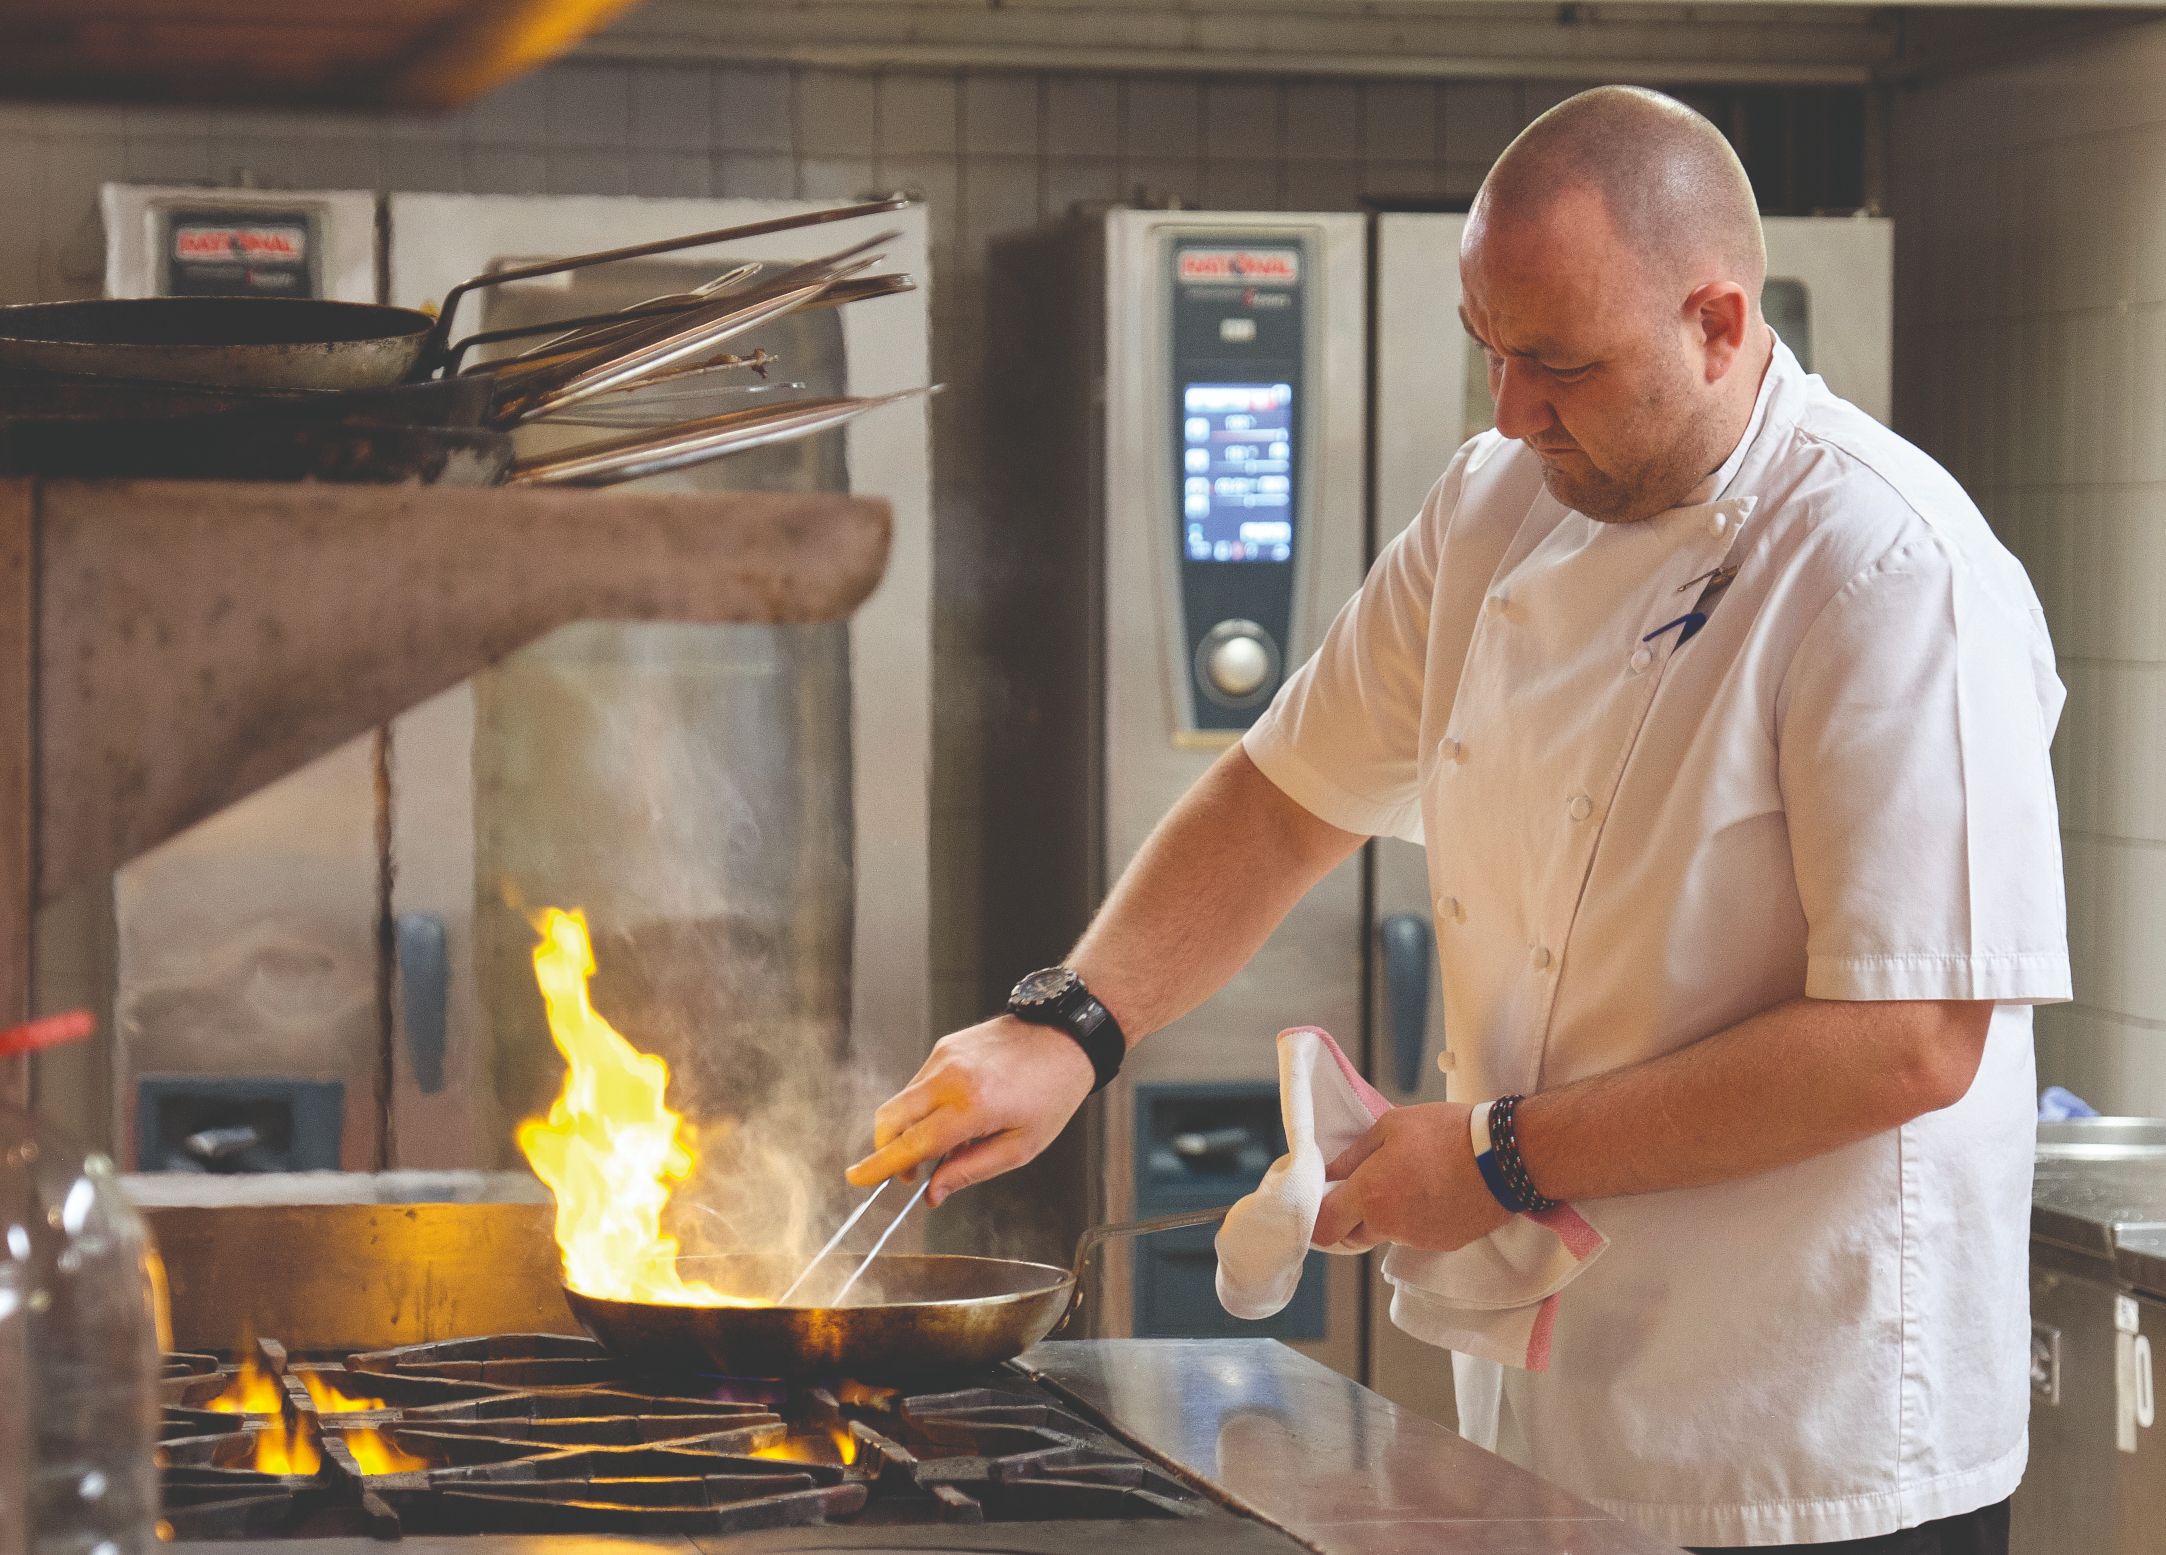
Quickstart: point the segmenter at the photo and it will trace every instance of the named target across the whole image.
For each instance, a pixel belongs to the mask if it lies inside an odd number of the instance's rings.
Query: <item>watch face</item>
[[[1030,973],[1018,982],[1012,994],[1014,1001],[1029,1004],[1040,1004],[1056,998],[1075,984],[1077,975],[1065,967],[1053,967]]]

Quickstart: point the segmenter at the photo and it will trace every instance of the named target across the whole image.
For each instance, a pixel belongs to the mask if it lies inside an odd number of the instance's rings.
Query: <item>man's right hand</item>
[[[910,1083],[875,1112],[874,1153],[847,1169],[853,1186],[870,1186],[946,1156],[928,1189],[930,1202],[937,1205],[951,1193],[1024,1164],[1044,1150],[1091,1092],[1096,1073],[1082,1047],[1062,1030],[1026,1023],[1006,1014],[941,1038]]]

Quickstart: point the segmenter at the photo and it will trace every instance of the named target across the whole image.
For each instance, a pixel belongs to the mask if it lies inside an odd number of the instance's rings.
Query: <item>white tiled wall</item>
[[[568,62],[537,73],[455,116],[437,119],[0,105],[0,302],[96,294],[102,282],[103,242],[95,211],[96,186],[109,179],[516,193],[847,197],[872,188],[915,187],[929,199],[934,233],[935,375],[951,387],[935,404],[939,613],[935,623],[937,734],[936,1014],[950,1021],[972,1014],[979,998],[980,729],[999,709],[999,668],[986,650],[977,606],[1001,568],[978,497],[986,253],[994,235],[1034,226],[1079,201],[1119,199],[1141,189],[1220,207],[1348,208],[1364,193],[1470,193],[1502,144],[1565,89],[1508,82],[1435,83],[815,70]]]
[[[104,255],[94,193],[104,179],[511,193],[847,197],[872,188],[913,187],[928,198],[933,232],[934,375],[950,387],[934,404],[936,507],[936,745],[935,1016],[952,1023],[977,1013],[985,730],[1004,708],[1001,665],[988,649],[980,604],[1000,585],[1013,535],[981,502],[982,372],[988,330],[985,267],[991,238],[1062,214],[1074,203],[1148,193],[1217,208],[1346,209],[1365,194],[1470,195],[1496,154],[1527,120],[1574,89],[1549,83],[863,71],[570,61],[537,73],[450,118],[406,120],[327,114],[53,108],[0,104],[0,301],[96,294]]]
[[[2044,59],[1899,93],[1894,110],[1893,195],[1898,213],[1898,422],[1961,479],[2029,570],[2048,615],[2070,698],[2053,751],[2062,812],[2076,1001],[2038,1014],[2041,1083],[2064,1083],[2105,1110],[2166,1115],[2166,23],[2148,22]]]

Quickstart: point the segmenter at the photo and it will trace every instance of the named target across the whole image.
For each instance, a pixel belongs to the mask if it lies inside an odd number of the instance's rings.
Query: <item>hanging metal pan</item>
[[[374,304],[269,297],[131,298],[0,306],[0,373],[49,372],[167,383],[306,390],[374,390],[434,375],[456,351],[448,336],[456,304],[471,290],[629,259],[738,240],[889,211],[909,202],[896,196],[495,271],[464,281],[447,295],[441,316]]]
[[[418,310],[355,303],[247,296],[125,298],[0,306],[0,370],[54,372],[130,380],[262,389],[331,390],[383,387],[403,381],[415,372],[436,321]]]
[[[650,1371],[694,1370],[753,1377],[837,1376],[872,1382],[967,1376],[1018,1355],[1074,1316],[1083,1270],[1105,1239],[1207,1224],[1224,1217],[1228,1205],[1091,1229],[1079,1242],[1073,1267],[957,1255],[886,1255],[873,1260],[857,1287],[868,1299],[841,1307],[693,1306],[600,1299],[565,1287],[570,1311],[597,1340],[633,1366]],[[803,1258],[740,1255],[679,1260],[685,1275],[729,1290],[782,1290],[798,1272]]]

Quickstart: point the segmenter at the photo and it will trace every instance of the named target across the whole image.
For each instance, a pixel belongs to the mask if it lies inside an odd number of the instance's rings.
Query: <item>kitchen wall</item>
[[[916,73],[569,61],[540,72],[447,119],[393,120],[325,114],[59,108],[0,104],[0,301],[96,294],[104,253],[94,194],[102,180],[256,182],[264,185],[519,193],[845,197],[868,189],[912,186],[928,197],[933,228],[934,373],[950,390],[935,401],[937,805],[933,894],[936,1018],[954,1024],[979,1014],[985,991],[1019,969],[980,966],[985,736],[1012,707],[981,609],[1029,541],[981,500],[982,399],[977,390],[989,331],[984,272],[990,239],[1065,212],[1074,202],[1140,196],[1222,208],[1350,209],[1363,195],[1469,196],[1496,153],[1527,120],[1574,87],[1509,81],[1384,81],[1005,73]],[[1726,88],[1693,98],[1739,141],[1772,207],[1791,210],[1859,203],[1867,176],[1867,95],[1853,88]]]
[[[2166,1115],[2166,662],[2166,24],[2149,22],[2038,59],[1898,93],[1893,107],[1892,185],[1897,221],[1897,421],[1959,476],[2030,571],[2048,616],[2070,698],[2053,750],[2063,822],[2076,1002],[2038,1013],[2041,1082],[2066,1084],[2105,1110]]]

